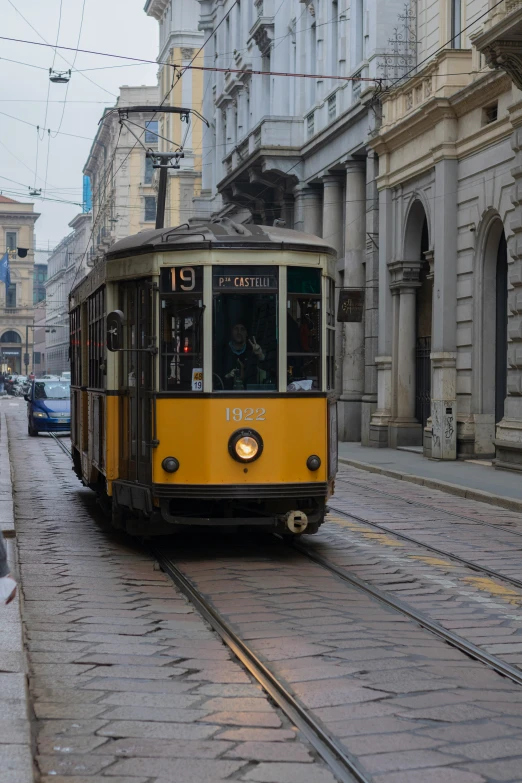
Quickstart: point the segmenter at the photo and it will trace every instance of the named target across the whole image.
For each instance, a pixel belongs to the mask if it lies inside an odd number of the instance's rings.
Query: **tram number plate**
[[[237,407],[235,408],[226,408],[226,421],[265,421],[266,408],[248,408],[242,409]]]
[[[191,385],[192,391],[202,391],[203,387],[203,372],[202,368],[193,368],[192,373],[192,383]]]

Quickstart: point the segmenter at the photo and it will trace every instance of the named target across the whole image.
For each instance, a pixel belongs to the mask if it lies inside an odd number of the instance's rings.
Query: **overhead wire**
[[[77,50],[74,55],[73,62],[71,67],[73,71],[74,71],[77,58],[78,54],[78,48],[80,43],[83,26],[85,11],[86,0],[83,0],[80,22],[77,44]],[[64,117],[68,94],[70,87],[71,79],[67,83],[62,110],[62,113],[58,128],[53,138],[60,132]]]
[[[46,159],[46,172],[44,184],[44,198],[47,182],[50,149],[50,143],[51,139],[50,132],[48,129],[47,161]],[[63,4],[63,0],[60,0],[58,22],[56,40],[56,46],[58,45],[61,26]],[[44,122],[44,129],[47,124],[51,81],[50,78],[48,80],[46,104]],[[54,69],[57,53],[56,47],[55,47],[52,65],[50,70],[49,77],[50,77]],[[37,142],[37,147],[38,149],[40,138],[40,134],[38,129]],[[38,169],[36,164],[35,178],[37,175]],[[37,152],[36,162],[38,165],[38,150]],[[46,131],[42,137],[41,140],[43,140]]]
[[[71,47],[57,46],[59,45],[54,46],[48,42],[22,13],[13,2],[12,0],[7,0],[15,11],[38,36],[43,42],[30,42],[33,44],[39,46],[53,48],[70,68],[71,64],[58,50],[68,50],[75,51]],[[88,81],[103,91],[109,94],[113,97],[117,97],[116,95],[97,83],[89,77],[82,73],[82,76]],[[17,41],[17,39],[12,38],[10,39],[6,37],[5,40],[10,40]],[[78,52],[82,52],[86,50],[77,49]]]

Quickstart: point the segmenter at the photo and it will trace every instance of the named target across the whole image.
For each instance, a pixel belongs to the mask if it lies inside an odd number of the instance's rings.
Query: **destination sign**
[[[202,293],[203,289],[203,268],[199,266],[197,267],[179,267],[165,268],[161,269],[161,293]]]
[[[221,274],[214,272],[213,281],[213,286],[215,290],[228,289],[232,289],[248,291],[257,290],[277,290],[278,286],[277,276],[273,274],[249,275],[235,275]]]

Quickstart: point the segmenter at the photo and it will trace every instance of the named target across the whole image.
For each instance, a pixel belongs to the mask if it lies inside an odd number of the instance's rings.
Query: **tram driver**
[[[246,328],[242,323],[237,323],[232,327],[231,338],[228,342],[225,353],[225,368],[224,383],[225,389],[245,389],[248,384],[254,384],[258,382],[258,368],[264,369],[265,353],[257,342],[254,334],[250,340]]]

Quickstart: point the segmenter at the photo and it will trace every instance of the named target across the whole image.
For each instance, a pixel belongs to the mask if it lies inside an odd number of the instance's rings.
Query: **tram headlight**
[[[161,463],[163,470],[169,473],[174,473],[180,468],[179,462],[176,458],[172,457],[165,457]]]
[[[231,435],[228,444],[228,450],[233,459],[242,463],[252,462],[259,458],[263,449],[263,441],[260,435],[256,431],[249,429],[243,429],[235,432]]]

